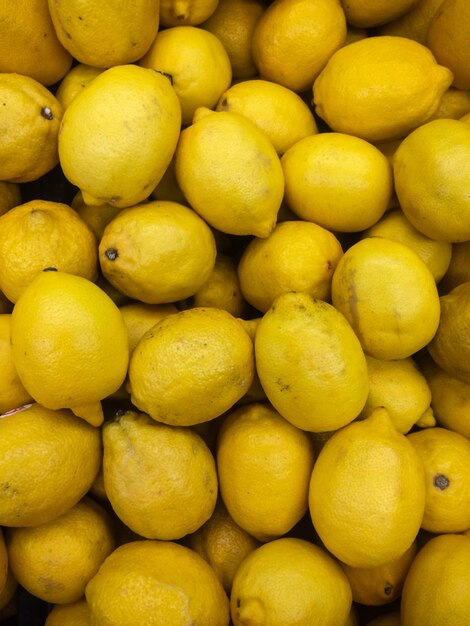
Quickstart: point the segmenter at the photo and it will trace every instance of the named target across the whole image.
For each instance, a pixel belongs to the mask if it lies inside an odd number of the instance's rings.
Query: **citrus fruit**
[[[31,401],[31,397],[22,384],[18,376],[14,363],[11,342],[11,334],[10,330],[11,324],[11,314],[0,314],[0,414],[4,413],[26,404]]]
[[[171,27],[183,25],[198,25],[211,16],[218,6],[218,0],[161,0],[159,7],[160,24],[164,27]]]
[[[385,24],[404,15],[414,8],[419,0],[401,0],[391,3],[386,0],[342,0],[342,4],[348,24],[358,27],[367,28],[375,27],[381,24]]]
[[[83,598],[73,603],[59,604],[54,606],[48,614],[45,622],[45,626],[91,626],[91,614],[85,599]]]
[[[440,285],[443,294],[447,293],[460,284],[470,280],[470,241],[464,241],[462,242],[457,242],[452,244],[452,253],[449,265]]]
[[[121,306],[120,310],[127,330],[129,342],[129,352],[131,355],[136,346],[144,334],[158,322],[165,317],[179,311],[173,304],[161,304],[153,305],[140,302],[131,302]]]
[[[442,4],[444,0],[419,0],[412,8],[403,15],[394,20],[390,21],[378,28],[378,34],[383,35],[407,37],[425,45],[429,26],[434,16]]]
[[[0,181],[0,216],[21,203],[21,190],[19,184],[10,182]]]
[[[104,71],[104,69],[81,63],[78,63],[68,71],[58,86],[55,93],[56,97],[61,104],[64,110],[68,107],[78,94],[95,78]]]
[[[194,307],[211,307],[225,310],[235,317],[242,316],[246,308],[246,303],[242,295],[236,262],[231,256],[220,253],[216,257],[214,268],[209,277],[199,290],[195,293],[192,299],[192,303]]]
[[[99,206],[87,204],[84,201],[81,191],[78,191],[73,198],[70,205],[78,214],[81,218],[88,226],[94,234],[97,242],[99,242],[103,236],[104,230],[108,223],[117,216],[122,209],[110,204],[106,204]]]

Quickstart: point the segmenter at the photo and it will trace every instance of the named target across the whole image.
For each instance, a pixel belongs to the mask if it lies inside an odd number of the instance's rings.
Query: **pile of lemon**
[[[123,0],[103,4],[85,0],[1,0],[0,9],[0,620],[16,614],[21,589],[50,605],[46,626],[467,626],[470,621],[470,195],[470,2],[463,0]],[[25,190],[57,171],[73,192],[70,198],[26,196]]]

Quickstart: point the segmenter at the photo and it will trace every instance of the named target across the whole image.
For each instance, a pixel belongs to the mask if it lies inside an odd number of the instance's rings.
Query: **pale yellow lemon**
[[[380,359],[399,359],[408,357],[427,345],[434,335],[439,324],[440,308],[438,291],[431,271],[414,251],[402,243],[380,237],[371,237],[359,241],[351,246],[339,261],[332,279],[332,303],[348,320],[367,354]]]
[[[268,237],[263,239],[253,238],[242,253],[238,266],[241,290],[246,300],[258,310],[264,313],[270,308],[276,297],[289,291],[305,292],[318,299],[326,301],[330,300],[332,276],[337,264],[343,253],[342,246],[333,233],[314,223],[299,220],[280,222]]]
[[[365,404],[368,392],[368,377],[365,356],[358,338],[344,316],[330,304],[316,299],[304,292],[288,292],[277,297],[258,325],[255,337],[255,351],[257,372],[263,388],[269,400],[282,416],[298,427],[308,431],[321,432],[334,430],[347,424],[358,416]]]
[[[332,55],[325,67],[315,81],[313,88],[315,111],[333,131],[351,134],[373,142],[388,140],[403,136],[429,119],[437,109],[442,95],[452,83],[453,75],[448,68],[438,64],[429,49],[415,41],[407,38],[394,36],[371,36],[341,48]]]
[[[153,305],[140,302],[131,302],[121,306],[120,311],[127,329],[129,344],[129,352],[131,355],[136,346],[144,334],[158,322],[165,317],[179,311],[174,304],[159,304]]]
[[[313,447],[308,434],[292,425],[268,404],[254,403],[238,408],[231,412],[223,422],[218,434],[216,454],[220,493],[230,515],[239,526],[260,541],[268,541],[286,534],[300,520],[307,510],[308,484],[314,461]]]
[[[106,204],[99,206],[86,204],[83,198],[81,191],[78,191],[73,198],[70,204],[72,207],[93,232],[98,243],[103,235],[104,230],[108,223],[117,216],[122,209],[110,204]]]
[[[202,287],[213,271],[216,255],[216,244],[211,230],[205,221],[193,210],[178,203],[157,200],[124,209],[106,226],[98,248],[101,271],[106,279],[121,292],[134,299],[151,304],[169,303],[189,297]]]
[[[305,137],[316,134],[318,130],[314,116],[309,107],[300,96],[288,88],[276,83],[259,79],[244,80],[234,84],[221,95],[216,107],[217,111],[231,111],[240,113],[250,119],[266,133],[279,155],[283,154],[287,149]]]
[[[21,203],[21,190],[19,184],[10,182],[0,181],[0,216]]]
[[[92,281],[97,278],[98,268],[97,241],[89,227],[72,208],[64,203],[44,200],[33,200],[13,208],[0,218],[0,255],[3,261],[0,267],[0,288],[11,302],[16,302],[25,289],[40,272],[51,267],[61,271],[80,276]]]
[[[182,131],[175,154],[175,170],[177,182],[191,206],[214,228],[228,234],[267,237],[274,227],[284,192],[284,178],[279,158],[267,135],[250,120],[241,114],[227,111],[214,112],[203,109],[197,109],[198,118],[192,125]]]
[[[10,331],[11,321],[11,314],[0,314],[0,413],[4,413],[26,404],[32,400],[31,396],[25,389],[20,380],[14,364],[11,342],[11,335]]]
[[[192,296],[192,305],[195,307],[211,307],[225,310],[235,317],[239,317],[243,315],[246,309],[246,303],[243,296],[238,275],[236,261],[230,256],[219,253],[216,258],[213,270],[209,277],[199,290]]]
[[[62,121],[59,139],[59,153],[61,166],[66,177],[82,191],[84,201],[89,204],[103,204],[107,202],[119,207],[131,206],[147,198],[162,177],[172,158],[180,132],[181,114],[178,97],[168,78],[158,72],[130,64],[125,64],[107,69],[94,79],[73,101],[66,110]]]
[[[231,614],[234,626],[248,626],[258,624],[269,626],[297,626],[301,624],[312,626],[338,626],[346,623],[351,607],[351,589],[346,577],[338,564],[327,551],[303,539],[292,537],[285,537],[270,542],[256,549],[243,561],[236,573],[231,594]]]
[[[357,27],[368,28],[375,27],[389,22],[400,17],[413,9],[419,0],[398,0],[392,3],[387,0],[340,0],[348,23]]]
[[[361,138],[341,133],[325,132],[302,139],[289,148],[281,159],[285,180],[285,200],[290,209],[302,219],[314,222],[330,230],[342,232],[357,232],[365,229],[376,223],[386,211],[392,194],[393,186],[392,170],[385,156],[374,146]]]
[[[15,73],[0,73],[0,100],[2,104],[2,115],[0,123],[0,130],[2,137],[2,159],[0,165],[0,180],[10,182],[22,183],[36,180],[54,168],[59,163],[58,148],[58,134],[63,112],[62,107],[51,91],[33,78]]]
[[[99,470],[102,452],[100,431],[75,416],[69,411],[54,411],[33,403],[8,416],[3,416],[0,422],[0,470],[2,478],[2,488],[0,492],[0,525],[11,527],[33,527],[50,522],[70,509],[86,494]]]
[[[45,622],[45,626],[91,626],[91,614],[85,598],[83,598],[73,603],[59,604],[55,605],[48,614]]]
[[[434,16],[442,4],[444,0],[419,0],[413,7],[402,16],[383,25],[378,30],[378,34],[382,35],[401,36],[413,39],[422,44],[426,45],[427,33],[431,22]]]
[[[355,422],[333,433],[320,451],[312,473],[309,492],[309,505],[312,521],[320,538],[328,550],[341,561],[353,567],[369,568],[382,566],[401,556],[413,543],[420,527],[425,507],[425,484],[424,469],[419,455],[405,436],[396,430],[385,408],[379,408],[365,420]]]
[[[95,78],[104,71],[103,68],[100,68],[82,63],[78,63],[68,71],[58,86],[55,94],[65,111],[78,94]]]
[[[204,559],[191,549],[173,542],[143,540],[130,542],[120,546],[105,560],[99,571],[88,584],[86,590],[86,599],[91,612],[91,623],[97,626],[109,624],[116,626],[158,626],[165,624],[176,626],[187,626],[190,622],[214,626],[229,626],[229,602],[221,584],[214,571]]]
[[[212,33],[204,29],[192,26],[176,26],[161,30],[147,53],[139,62],[141,66],[155,69],[165,74],[169,77],[180,102],[183,124],[187,125],[191,123],[196,109],[202,106],[214,108],[221,94],[230,86],[232,75],[230,60],[227,53],[220,40]]]
[[[200,24],[205,20],[210,17],[217,8],[219,0],[160,0],[159,7],[159,15],[161,27],[171,27],[183,25],[190,25],[194,26]]]
[[[258,21],[252,37],[252,52],[254,61],[261,78],[280,84],[296,92],[301,92],[311,88],[314,81],[333,53],[342,46],[346,38],[346,19],[339,0],[318,0],[313,3],[306,0],[277,0],[269,4]]]
[[[457,242],[452,244],[452,254],[448,268],[440,284],[440,289],[443,294],[448,292],[458,285],[464,282],[470,281],[470,241],[464,241],[462,242]]]

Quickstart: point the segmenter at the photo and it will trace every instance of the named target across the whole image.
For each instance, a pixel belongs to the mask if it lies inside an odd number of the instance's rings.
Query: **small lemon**
[[[0,73],[0,100],[3,106],[0,127],[2,138],[2,157],[0,165],[0,180],[21,183],[37,180],[56,166],[59,162],[58,151],[58,134],[63,112],[62,107],[51,91],[31,77],[13,73]]]
[[[355,232],[364,230],[377,222],[386,211],[392,194],[393,186],[392,170],[385,156],[375,146],[360,138],[341,133],[325,132],[302,139],[289,148],[281,159],[285,180],[285,199],[290,209],[302,219],[314,222],[330,230],[342,232]]]
[[[365,357],[358,339],[343,315],[330,304],[320,300],[316,300],[306,293],[289,292],[278,296],[259,323],[255,334],[255,351],[257,370],[262,386],[269,400],[279,413],[297,427],[310,431],[321,432],[335,430],[350,422],[358,416],[365,404],[368,392],[368,377]]]
[[[383,35],[407,37],[425,45],[429,26],[436,13],[442,4],[444,0],[419,0],[413,7],[402,16],[383,25],[378,30],[378,34]]]
[[[91,626],[91,615],[90,610],[85,599],[83,598],[73,603],[59,604],[54,606],[48,614],[45,622],[45,626]]]
[[[402,243],[381,237],[371,237],[359,241],[348,248],[338,264],[332,278],[332,303],[345,316],[357,335],[365,352],[378,359],[399,359],[408,357],[427,345],[434,335],[439,324],[440,306],[436,284],[430,270],[414,251]]]
[[[308,106],[299,95],[286,87],[266,80],[255,79],[245,80],[234,84],[222,94],[216,106],[216,110],[238,112],[252,120],[259,127],[265,131],[280,157],[291,146],[305,137],[316,134],[318,130],[313,114]]]
[[[102,452],[100,431],[75,416],[69,411],[53,411],[34,403],[2,417],[0,421],[0,474],[1,478],[0,501],[0,525],[11,527],[35,527],[52,521],[67,511],[83,497],[93,482],[99,470]]]
[[[320,452],[313,469],[309,492],[309,505],[312,521],[320,538],[328,550],[341,561],[353,567],[368,568],[383,566],[400,557],[413,543],[420,527],[425,507],[425,484],[424,471],[420,457],[406,437],[395,429],[386,409],[380,407],[364,421],[357,421],[333,433]]]
[[[345,624],[351,609],[351,589],[346,577],[331,555],[321,548],[303,539],[287,537],[272,541],[256,549],[242,562],[235,576],[231,597],[231,614],[234,626],[248,626],[261,623],[266,626],[296,626],[302,624],[313,626],[337,626]]]
[[[260,541],[268,541],[286,534],[302,517],[308,509],[307,499],[308,485],[314,461],[313,447],[308,434],[289,423],[268,404],[254,403],[234,409],[224,421],[219,431],[216,454],[220,493],[230,515],[239,526]]]
[[[412,10],[419,0],[395,0],[392,4],[387,0],[340,0],[348,23],[356,27],[367,28],[375,27],[389,22],[402,16]]]
[[[71,202],[71,206],[88,226],[94,234],[97,242],[99,242],[103,235],[105,228],[109,222],[117,216],[122,209],[118,207],[108,204],[106,204],[99,206],[87,204],[83,199],[82,192],[79,190],[75,195]]]
[[[269,309],[277,296],[290,291],[296,291],[308,293],[314,298],[326,301],[330,300],[332,276],[337,264],[343,253],[342,246],[333,233],[314,223],[299,220],[278,223],[270,235],[264,239],[253,238],[242,253],[238,266],[241,289],[244,297],[253,307],[264,313]]]
[[[79,63],[70,69],[59,84],[55,93],[56,97],[61,104],[64,110],[68,107],[78,94],[95,78],[104,71],[104,69],[81,63]]]
[[[214,228],[228,234],[267,237],[274,227],[284,192],[284,178],[279,158],[267,135],[250,120],[241,114],[227,111],[214,112],[198,108],[199,117],[192,125],[182,131],[175,154],[175,172],[178,183],[191,206]]]
[[[86,587],[86,597],[94,625],[133,626],[160,626],[164,624],[175,626],[186,626],[191,623],[212,626],[229,626],[229,602],[221,584],[214,571],[204,559],[191,549],[173,542],[143,540],[130,542],[120,546],[105,560],[99,571]]]
[[[314,83],[313,90],[316,113],[335,131],[351,134],[373,142],[389,140],[403,136],[429,119],[437,110],[442,95],[452,83],[453,75],[448,68],[438,64],[429,49],[413,40],[395,36],[372,36],[343,47],[334,53]]]
[[[244,314],[246,307],[246,303],[243,297],[240,285],[236,262],[232,257],[219,253],[216,258],[214,268],[209,277],[204,284],[193,296],[192,301],[194,307],[209,307],[218,308],[227,311],[232,315],[236,317],[240,317]]]
[[[317,0],[313,3],[306,0],[276,0],[267,6],[257,23],[252,38],[252,52],[254,61],[261,78],[280,84],[297,93],[308,90],[333,53],[342,46],[346,38],[346,19],[339,0]]]
[[[21,204],[21,190],[19,184],[10,182],[0,181],[0,216],[7,212],[12,208]]]
[[[214,108],[220,96],[230,85],[232,77],[232,72],[229,57],[220,40],[209,31],[192,26],[177,26],[161,30],[147,53],[139,62],[141,66],[155,69],[169,76],[173,87],[179,99],[182,115],[182,122],[185,126],[191,123],[196,109],[202,106],[210,108]]]
[[[129,353],[131,354],[144,334],[158,322],[165,317],[179,311],[173,304],[161,304],[153,305],[140,302],[132,302],[119,307],[127,330],[129,342]]]
[[[95,574],[106,557],[111,553],[115,546],[111,519],[102,507],[90,498],[85,497],[67,511],[50,522],[27,528],[8,528],[6,534],[10,567],[18,583],[37,598],[50,603],[68,603],[77,601],[83,596],[86,584]]]
[[[439,286],[443,294],[447,293],[460,284],[464,282],[470,281],[470,241],[465,241],[461,242],[452,243],[452,254],[448,268]]]
[[[84,201],[89,204],[101,204],[108,202],[119,207],[131,206],[147,198],[162,177],[172,158],[180,132],[181,112],[178,98],[167,77],[158,72],[134,65],[128,64],[113,67],[102,72],[73,101],[66,110],[62,120],[59,139],[59,151],[60,161],[65,177],[82,191]]]
[[[0,314],[0,414],[4,413],[26,404],[32,400],[30,394],[26,391],[19,378],[14,363],[11,342],[11,335],[10,331],[11,323],[11,314]]]
[[[190,25],[194,26],[200,24],[210,17],[217,8],[219,0],[161,0],[159,6],[159,15],[161,27],[171,27],[183,25]]]
[[[169,316],[160,321],[142,337],[132,355],[129,367],[129,382],[133,404],[156,420],[170,425],[189,426],[208,421],[219,416],[233,406],[249,388],[254,376],[254,360],[252,340],[239,322],[226,311],[213,308],[199,307],[180,312]]]

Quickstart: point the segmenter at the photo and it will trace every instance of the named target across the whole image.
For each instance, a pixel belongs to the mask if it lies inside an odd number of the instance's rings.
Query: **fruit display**
[[[85,0],[0,0],[0,626],[468,626],[470,622],[470,41],[470,3],[465,0],[120,0],[106,4]]]

